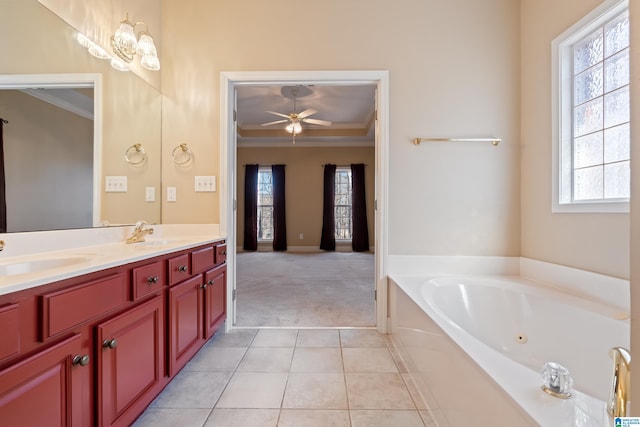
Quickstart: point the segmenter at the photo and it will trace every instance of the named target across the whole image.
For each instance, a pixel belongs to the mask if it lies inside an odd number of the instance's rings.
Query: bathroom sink
[[[42,259],[0,264],[0,276],[8,276],[32,273],[44,271],[57,268],[70,266],[87,261],[90,258],[83,256],[70,256],[68,257],[63,257]]]

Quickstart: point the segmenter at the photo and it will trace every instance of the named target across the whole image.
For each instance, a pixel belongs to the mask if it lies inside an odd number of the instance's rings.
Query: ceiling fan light
[[[302,128],[301,124],[297,121],[292,121],[292,122],[288,124],[285,128],[286,131],[295,135],[301,133],[302,129]]]

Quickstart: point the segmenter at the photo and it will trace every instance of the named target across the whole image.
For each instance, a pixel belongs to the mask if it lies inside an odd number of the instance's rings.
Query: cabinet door
[[[83,359],[80,354],[81,344],[81,334],[77,334],[41,352],[0,372],[0,424],[8,426],[81,426],[83,417],[82,398],[82,376],[80,370],[91,369],[87,365],[89,361],[88,356]]]
[[[159,296],[149,301],[97,326],[98,366],[98,414],[100,425],[104,426],[121,425],[130,425],[160,391],[162,387],[165,361],[164,342],[164,321],[163,298]]]
[[[169,289],[169,310],[170,328],[169,332],[170,348],[170,376],[174,376],[200,348],[205,343],[202,339],[203,311],[203,284],[202,275],[198,275]]]
[[[226,294],[226,265],[209,271],[205,275],[205,339],[209,339],[219,328],[225,318]]]

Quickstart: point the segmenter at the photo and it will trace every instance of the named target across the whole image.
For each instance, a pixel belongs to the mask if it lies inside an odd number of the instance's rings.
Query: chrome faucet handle
[[[5,246],[5,244],[4,240],[0,240],[0,251],[3,251]]]
[[[136,222],[135,226],[135,230],[137,231],[142,230],[147,223],[143,220],[140,220]]]

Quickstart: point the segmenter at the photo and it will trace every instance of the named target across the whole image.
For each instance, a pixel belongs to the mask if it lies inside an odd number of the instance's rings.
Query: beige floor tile
[[[205,346],[191,359],[183,369],[187,371],[231,371],[235,370],[245,354],[247,347],[227,347]]]
[[[344,375],[342,374],[320,373],[290,373],[283,402],[283,408],[321,409],[348,409]]]
[[[177,426],[186,427],[202,427],[211,411],[210,409],[185,409],[163,408],[148,408],[132,425],[132,427],[173,427]]]
[[[375,329],[340,329],[340,336],[342,347],[386,347],[386,342],[383,335],[378,333]]]
[[[424,410],[420,410],[419,412],[426,427],[450,427],[444,416],[439,410],[433,411]],[[438,420],[438,416],[440,416],[440,420]]]
[[[301,329],[298,333],[296,347],[321,347],[325,348],[330,347],[340,347],[339,329]]]
[[[152,403],[151,407],[170,408],[207,408],[212,409],[231,377],[232,373],[228,372],[192,372],[183,370],[175,377]]]
[[[253,340],[252,346],[257,347],[295,347],[298,331],[297,329],[260,329]]]
[[[204,427],[276,427],[280,411],[279,409],[214,409]]]
[[[257,329],[232,329],[229,333],[220,332],[208,342],[205,346],[226,347],[247,347],[251,345],[258,331]]]
[[[349,412],[346,410],[316,410],[294,409],[282,409],[278,427],[350,427]]]
[[[217,404],[215,408],[280,408],[289,373],[253,373],[237,372],[232,377]]]
[[[424,427],[424,424],[417,410],[352,410],[351,417],[352,427],[396,427],[400,426],[405,427]]]
[[[352,409],[416,409],[407,389],[399,373],[345,373],[349,406]]]
[[[291,372],[309,372],[340,373],[344,372],[343,367],[341,348],[301,348],[299,347],[295,349],[291,366]]]
[[[291,366],[294,349],[283,347],[250,347],[243,358],[238,367],[238,372],[289,372]]]
[[[386,348],[342,348],[345,372],[398,372],[396,365],[388,349]]]

